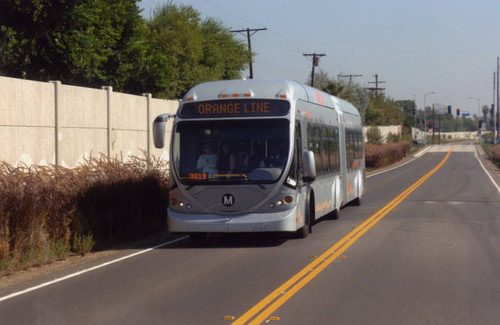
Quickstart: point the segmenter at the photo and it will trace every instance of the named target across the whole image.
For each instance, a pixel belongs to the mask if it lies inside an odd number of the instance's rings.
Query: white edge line
[[[427,146],[426,148],[421,151],[416,153],[414,156],[414,157],[418,158],[423,155],[429,150],[430,150],[431,146]]]
[[[498,192],[500,193],[500,187],[496,182],[494,178],[493,178],[489,172],[485,167],[479,158],[477,152],[477,150],[475,150],[474,153],[475,158],[476,158],[485,172],[492,182],[495,187],[496,187]]]
[[[50,285],[78,276],[115,263],[146,253],[155,249],[157,249],[174,243],[188,238],[190,236],[185,236],[150,248],[113,260],[109,261],[93,267],[85,269],[81,271],[70,274],[63,277],[52,280],[33,287],[28,288],[24,290],[16,292],[0,298],[0,302],[7,300],[26,293],[37,290]]]

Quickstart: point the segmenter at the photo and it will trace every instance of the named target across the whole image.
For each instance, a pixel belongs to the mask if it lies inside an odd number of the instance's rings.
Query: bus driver
[[[212,153],[212,145],[207,143],[203,145],[203,152],[199,157],[197,161],[196,168],[198,172],[208,173],[207,174],[208,178],[212,177],[213,175],[217,174],[217,168],[216,170],[217,160],[217,155],[214,153]]]

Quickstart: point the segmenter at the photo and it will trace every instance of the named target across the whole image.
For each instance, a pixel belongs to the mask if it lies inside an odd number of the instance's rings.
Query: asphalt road
[[[325,220],[317,223],[309,237],[301,240],[273,234],[212,236],[202,245],[196,246],[185,239],[140,254],[13,297],[9,295],[104,262],[96,261],[91,265],[79,266],[11,287],[0,289],[0,324],[231,324],[256,323],[283,324],[500,324],[500,194],[475,158],[473,146],[456,146],[448,157],[449,146],[434,147],[422,156],[398,168],[370,177],[367,182],[367,191],[359,207],[347,207],[341,211],[339,220]],[[113,259],[140,251],[130,249],[107,259]]]

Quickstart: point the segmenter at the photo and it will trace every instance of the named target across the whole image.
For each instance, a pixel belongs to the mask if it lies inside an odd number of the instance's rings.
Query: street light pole
[[[414,138],[416,144],[417,142],[417,120],[416,116],[417,112],[416,101],[415,94],[413,94],[413,98],[414,114]]]
[[[480,106],[480,99],[477,97],[470,96],[467,98],[472,99],[476,99],[478,103],[478,118],[481,119]]]
[[[424,144],[427,145],[427,133],[426,129],[427,127],[426,110],[426,96],[429,95],[437,93],[433,91],[425,94],[424,95]]]

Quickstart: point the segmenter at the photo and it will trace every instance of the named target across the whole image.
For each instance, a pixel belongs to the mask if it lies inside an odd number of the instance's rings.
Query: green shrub
[[[387,141],[385,142],[390,143],[396,143],[400,141],[400,139],[399,135],[391,132],[389,132],[387,136]]]
[[[92,234],[88,233],[90,234],[84,235],[75,234],[73,238],[72,248],[74,252],[78,254],[83,256],[88,253],[91,252],[95,244]]]
[[[367,143],[376,144],[382,144],[383,142],[383,138],[381,134],[381,132],[378,127],[374,126],[370,127],[369,127],[366,132],[367,139]]]

